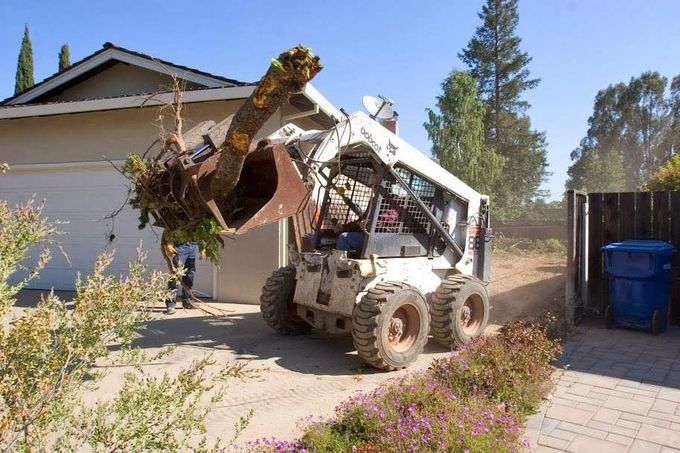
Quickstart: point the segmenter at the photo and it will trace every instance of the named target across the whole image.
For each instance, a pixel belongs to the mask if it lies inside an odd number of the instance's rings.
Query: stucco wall
[[[12,164],[54,163],[103,160],[104,156],[110,160],[123,159],[129,152],[143,152],[158,135],[159,130],[157,124],[158,111],[155,107],[130,109],[15,119],[0,120],[0,160]],[[185,130],[201,121],[212,119],[218,121],[235,112],[241,101],[218,101],[201,103],[186,104],[184,110]],[[278,127],[278,115],[267,124],[275,123],[274,129]]]
[[[100,161],[105,157],[112,160],[122,159],[130,152],[143,152],[156,137],[158,130],[154,123],[157,116],[157,108],[144,108],[8,120],[0,120],[0,162],[7,162],[11,165],[28,164],[43,164],[90,161]],[[215,280],[216,298],[222,301],[257,303],[262,285],[266,277],[286,259],[282,255],[281,240],[286,241],[279,234],[279,225],[275,224],[241,237],[234,241],[227,239]],[[184,105],[185,130],[201,121],[211,119],[218,121],[234,112],[241,101],[220,101]],[[264,126],[260,135],[267,135],[280,127],[280,116],[277,112]],[[87,182],[83,182],[83,190],[88,190]],[[27,192],[23,198],[29,198],[32,194]]]

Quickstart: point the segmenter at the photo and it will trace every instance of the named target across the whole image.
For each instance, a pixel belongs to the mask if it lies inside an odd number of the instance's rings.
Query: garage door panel
[[[0,179],[0,196],[11,205],[23,203],[35,194],[35,203],[40,203],[44,199],[45,207],[43,212],[50,220],[60,222],[56,228],[64,233],[55,238],[68,256],[68,261],[55,246],[52,251],[52,259],[38,279],[31,282],[30,287],[38,289],[74,289],[76,273],[90,274],[98,255],[104,251],[116,250],[114,260],[108,270],[109,274],[115,275],[126,274],[128,262],[135,259],[140,242],[147,253],[147,266],[165,271],[165,262],[159,252],[160,230],[148,227],[143,230],[138,229],[138,212],[127,206],[113,220],[103,218],[120,207],[125,202],[127,194],[127,181],[112,168],[87,168],[81,167],[77,170],[65,169],[49,169],[38,171],[23,171],[14,169]],[[213,269],[211,263],[200,261],[197,265],[195,288],[200,294],[212,295]],[[40,250],[34,249],[27,263],[35,263]],[[25,273],[18,273],[13,280],[19,280]],[[116,236],[111,243],[108,239],[112,232]]]

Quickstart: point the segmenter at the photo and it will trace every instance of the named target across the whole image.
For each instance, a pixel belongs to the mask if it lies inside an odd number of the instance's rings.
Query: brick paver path
[[[618,329],[606,330],[600,323],[591,322],[577,329],[577,334],[565,343],[564,354],[558,362],[557,383],[552,395],[539,412],[528,420],[526,434],[536,452],[554,452],[558,451],[603,453],[614,452],[647,453],[680,452],[680,328],[672,328],[657,337],[646,332]]]

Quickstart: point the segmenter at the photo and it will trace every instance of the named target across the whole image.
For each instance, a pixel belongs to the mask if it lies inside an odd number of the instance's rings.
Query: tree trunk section
[[[268,70],[254,91],[236,113],[222,145],[215,175],[211,183],[211,188],[218,207],[224,206],[238,181],[246,155],[255,136],[264,124],[288,99],[292,94],[301,90],[322,68],[317,57],[306,47],[296,46],[281,54],[277,59],[272,61]]]

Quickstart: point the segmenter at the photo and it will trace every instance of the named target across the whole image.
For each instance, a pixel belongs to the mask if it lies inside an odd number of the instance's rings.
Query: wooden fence
[[[546,224],[534,223],[536,224],[517,224],[493,223],[494,234],[498,235],[502,235],[506,237],[534,239],[557,239],[562,241],[566,240],[566,231],[563,223],[559,224],[554,223]]]
[[[642,192],[596,193],[586,194],[569,190],[568,197],[567,231],[568,235],[568,276],[567,305],[571,304],[597,314],[601,314],[608,301],[608,280],[604,271],[603,258],[600,248],[604,245],[629,239],[655,239],[671,243],[680,251],[680,192]],[[673,283],[670,307],[670,321],[674,324],[680,323],[680,253],[675,256],[673,263]]]

